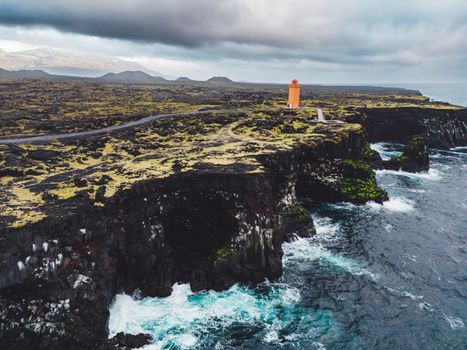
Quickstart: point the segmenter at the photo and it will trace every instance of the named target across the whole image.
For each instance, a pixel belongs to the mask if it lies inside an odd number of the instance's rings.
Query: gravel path
[[[192,115],[216,113],[247,113],[247,110],[211,110],[182,113],[170,114],[161,114],[149,116],[138,120],[114,126],[93,130],[69,133],[26,137],[20,138],[0,139],[0,144],[23,144],[46,143],[50,143],[56,140],[87,137],[102,134],[110,133],[114,131],[127,129],[154,121],[159,119],[171,117],[191,116]]]

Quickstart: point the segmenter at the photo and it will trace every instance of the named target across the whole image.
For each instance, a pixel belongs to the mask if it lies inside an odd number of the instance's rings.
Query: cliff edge
[[[272,112],[241,113],[234,115],[213,114],[158,120],[151,124],[100,138],[81,139],[47,145],[1,146],[0,252],[0,344],[2,348],[78,349],[103,347],[107,336],[108,308],[115,294],[139,289],[146,295],[169,295],[175,282],[189,282],[194,290],[227,288],[237,282],[257,283],[267,278],[278,278],[282,272],[282,243],[296,235],[308,236],[314,233],[313,223],[300,204],[300,198],[316,201],[347,201],[362,203],[368,200],[383,201],[388,197],[378,186],[365,154],[367,147],[363,128],[357,124],[319,124],[311,118],[279,110]]]

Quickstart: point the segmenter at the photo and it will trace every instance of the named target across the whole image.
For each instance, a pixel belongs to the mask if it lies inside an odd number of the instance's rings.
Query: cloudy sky
[[[208,0],[0,0],[0,48],[10,51],[44,46],[89,53],[115,56],[142,63],[150,68],[171,76],[188,76],[198,79],[205,79],[214,75],[225,75],[237,80],[283,82],[295,77],[307,83],[346,83],[465,82],[467,75],[467,0]]]

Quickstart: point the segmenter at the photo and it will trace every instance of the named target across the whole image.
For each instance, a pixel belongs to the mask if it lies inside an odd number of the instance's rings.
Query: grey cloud
[[[46,0],[42,1],[15,1],[5,0],[0,3],[0,23],[9,25],[32,26],[48,26],[65,31],[111,38],[163,43],[191,47],[214,41],[219,32],[219,28],[227,27],[235,21],[240,12],[235,1],[228,0],[220,1],[201,0],[197,1],[185,0],[161,0],[157,1],[145,0],[138,0],[126,2],[105,0],[91,1],[87,0],[77,1]]]
[[[453,28],[464,24],[467,16],[467,3],[463,0],[445,0],[442,4],[437,0],[414,0],[408,1],[368,0],[296,0],[292,2],[273,0],[136,0],[129,1],[97,0],[0,0],[0,23],[9,25],[32,26],[49,26],[64,31],[104,37],[159,43],[190,47],[213,45],[224,42],[229,42],[246,45],[262,45],[281,48],[300,49],[319,49],[323,47],[336,51],[350,47],[360,49],[380,49],[382,45],[374,37],[375,33],[385,39],[403,42],[411,39],[410,33],[416,28],[426,26],[430,34],[437,26],[447,23]]]
[[[114,40],[115,46],[130,51],[124,55],[145,55],[211,61],[230,59],[248,62],[302,62],[306,66],[319,62],[329,64],[332,68],[341,66],[350,71],[357,70],[364,66],[378,66],[382,69],[394,69],[442,62],[447,66],[466,68],[465,59],[467,55],[467,1],[463,0],[331,0],[196,0],[134,0],[130,1],[102,0],[0,0],[0,25],[34,28],[39,27],[54,28],[60,31],[113,39],[121,39],[125,41]]]

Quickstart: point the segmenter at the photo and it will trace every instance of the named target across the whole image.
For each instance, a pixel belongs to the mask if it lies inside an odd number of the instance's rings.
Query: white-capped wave
[[[366,275],[370,277],[374,280],[378,278],[378,275],[371,272],[366,269],[361,262],[345,257],[338,253],[334,253],[324,247],[311,239],[301,238],[296,241],[290,243],[286,243],[283,245],[284,255],[284,263],[293,262],[297,262],[318,261],[320,264],[339,269],[354,275]],[[300,265],[308,268],[307,264],[302,264]]]
[[[440,171],[436,169],[431,168],[428,172],[413,173],[400,170],[376,170],[376,174],[380,176],[389,174],[398,176],[402,176],[415,179],[420,179],[424,180],[437,181],[442,179],[442,175]]]
[[[418,307],[422,310],[428,311],[429,312],[433,312],[434,310],[433,306],[430,304],[426,302],[420,302],[419,304],[418,302]]]
[[[415,301],[421,299],[425,298],[424,297],[423,295],[418,296],[406,291],[403,291],[401,294],[404,296],[408,297],[413,300]]]
[[[370,148],[379,153],[382,159],[384,160],[388,160],[398,156],[402,154],[402,152],[394,150],[390,150],[391,145],[393,148],[394,144],[380,142],[382,143],[376,143],[370,144]]]
[[[374,210],[378,210],[383,209],[393,212],[408,212],[414,210],[414,201],[403,197],[393,197],[386,201],[381,204],[375,202],[371,202],[367,203],[367,206]]]
[[[445,314],[443,314],[443,316],[449,324],[452,329],[460,329],[465,327],[464,322],[460,317],[456,317],[448,316]]]
[[[426,190],[418,189],[406,189],[410,192],[415,193],[426,193]]]
[[[315,228],[316,228],[316,234],[313,238],[315,239],[322,240],[322,239],[330,241],[335,240],[337,235],[339,231],[339,224],[332,221],[332,219],[328,217],[324,217],[314,214],[312,216]]]

